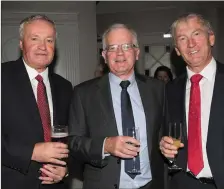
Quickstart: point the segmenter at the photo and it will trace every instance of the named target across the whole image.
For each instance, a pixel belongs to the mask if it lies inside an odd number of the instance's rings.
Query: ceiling
[[[224,7],[224,2],[222,1],[97,1],[96,4],[96,10],[97,14],[108,14],[112,13],[131,12],[147,11],[152,10],[150,11],[165,9],[182,8],[187,9],[185,8],[200,7],[202,8],[207,7],[211,8]]]

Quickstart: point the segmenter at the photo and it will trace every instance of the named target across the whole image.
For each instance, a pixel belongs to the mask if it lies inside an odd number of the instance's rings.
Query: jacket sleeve
[[[23,144],[19,141],[13,140],[7,140],[7,136],[2,133],[2,146],[1,144],[2,150],[2,165],[20,172],[24,174],[27,174],[29,169],[29,166],[31,162],[31,158],[34,146],[33,146],[29,144]]]
[[[71,151],[71,155],[80,160],[86,163],[92,164],[94,166],[100,167],[104,167],[107,163],[107,161],[108,157],[102,159],[102,152],[103,144],[105,137],[90,137],[88,133],[89,133],[89,129],[88,128],[89,126],[87,122],[87,116],[85,113],[85,109],[83,105],[82,99],[78,91],[79,90],[75,88],[73,94],[73,96],[70,109],[69,124],[69,147]]]

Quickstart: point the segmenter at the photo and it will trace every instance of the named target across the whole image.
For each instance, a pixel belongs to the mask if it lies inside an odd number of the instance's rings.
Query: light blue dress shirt
[[[146,129],[146,122],[144,110],[141,99],[136,80],[135,81],[135,76],[134,74],[130,76],[129,80],[131,84],[129,86],[127,90],[129,94],[132,106],[135,124],[135,127],[139,127],[140,133],[140,162],[141,174],[137,176],[133,179],[126,174],[124,170],[124,160],[121,160],[121,167],[120,184],[119,188],[122,189],[136,189],[141,187],[145,185],[152,180],[150,164],[148,154],[147,138]],[[109,73],[109,79],[112,97],[113,106],[117,125],[117,128],[119,135],[123,135],[122,127],[121,108],[121,90],[120,83],[122,80],[118,77],[111,73]]]

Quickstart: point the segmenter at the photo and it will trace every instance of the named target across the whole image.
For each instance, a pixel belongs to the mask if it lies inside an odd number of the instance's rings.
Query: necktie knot
[[[38,82],[43,82],[43,77],[42,76],[38,74],[35,78]]]
[[[193,75],[190,79],[191,83],[199,83],[200,81],[203,77],[203,76],[199,74],[197,74]]]
[[[123,80],[125,81],[121,81],[120,85],[122,89],[128,89],[126,88],[130,85],[130,81],[128,80]]]

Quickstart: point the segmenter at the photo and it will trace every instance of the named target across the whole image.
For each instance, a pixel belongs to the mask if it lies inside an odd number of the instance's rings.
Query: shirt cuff
[[[108,153],[104,153],[104,148],[105,142],[107,138],[107,136],[104,140],[102,150],[102,159],[106,159],[104,158],[111,155]]]

